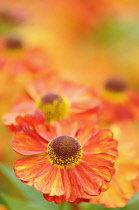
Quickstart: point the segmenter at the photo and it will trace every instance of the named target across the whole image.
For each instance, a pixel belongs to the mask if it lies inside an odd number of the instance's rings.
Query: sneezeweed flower
[[[37,73],[45,71],[52,71],[52,69],[50,66],[50,64],[48,56],[41,48],[33,47],[29,47],[26,45],[24,40],[19,35],[15,34],[8,34],[8,36],[6,36],[1,39],[0,46],[0,57],[1,57],[0,61],[1,71],[8,72],[6,73],[11,75],[15,77],[16,77],[26,72],[32,73],[32,75],[35,73]]]
[[[136,125],[130,122],[123,122],[121,123],[115,124],[110,127],[118,141],[118,154],[119,152],[118,158],[115,165],[116,169],[116,172],[112,179],[107,192],[101,194],[101,195],[97,196],[92,199],[91,200],[92,203],[100,203],[110,208],[119,207],[123,207],[135,193],[139,191],[139,158],[138,153],[139,149],[138,142],[139,134],[138,129],[138,125]]]
[[[102,107],[103,105],[102,112],[102,121],[105,122],[114,122],[119,121],[134,120],[134,121],[139,119],[139,95],[136,91],[129,88],[128,87],[126,83],[123,79],[116,77],[112,77],[114,78],[110,78],[105,84],[104,90],[103,90],[101,94],[102,102]]]
[[[56,122],[54,126],[48,123],[45,123],[44,115],[42,112],[38,114],[38,110],[36,118],[36,113],[22,117],[20,115],[20,121],[22,121],[22,131],[16,133],[12,145],[13,149],[20,154],[24,156],[29,156],[26,158],[17,160],[14,164],[15,175],[28,185],[34,187],[43,193],[45,199],[56,202],[58,204],[63,201],[74,202],[86,199],[98,195],[108,189],[108,184],[115,172],[114,164],[117,154],[117,141],[113,139],[113,133],[108,129],[102,129],[98,130],[92,125],[80,128],[78,124],[70,120],[63,120],[59,122]],[[43,119],[44,123],[42,123]]]
[[[19,115],[23,115],[27,113],[31,113],[34,109],[38,108],[43,111],[47,118],[48,123],[49,122],[57,120],[61,120],[65,118],[70,117],[75,120],[81,121],[83,124],[88,123],[96,122],[98,119],[98,113],[100,109],[100,104],[93,90],[83,85],[78,84],[74,82],[65,80],[61,78],[54,74],[46,74],[36,79],[32,82],[25,86],[27,92],[26,96],[19,99],[19,103],[16,104],[10,114],[4,116],[4,121],[5,125],[9,127],[9,128],[17,125],[16,117]]]
[[[22,10],[8,10],[7,8],[1,7],[0,10],[0,34],[5,34],[9,33],[12,29],[19,25],[23,23],[27,20],[27,16],[26,11]]]

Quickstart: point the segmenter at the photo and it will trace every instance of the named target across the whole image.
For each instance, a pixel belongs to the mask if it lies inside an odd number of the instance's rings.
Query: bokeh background
[[[76,0],[46,0],[42,1],[38,0],[4,0],[0,0],[0,39],[2,40],[12,34],[20,39],[25,49],[30,49],[34,48],[39,49],[47,56],[47,63],[52,69],[56,69],[63,77],[91,86],[97,89],[101,88],[107,79],[112,76],[120,76],[133,88],[139,91],[139,1],[137,0]],[[20,189],[23,188],[15,180],[10,169],[14,161],[18,156],[11,147],[12,134],[6,129],[1,120],[0,125],[0,147],[1,171],[0,185],[1,183],[1,191],[8,194],[1,194],[1,203],[0,210],[4,210],[8,208],[14,210],[18,210],[18,204],[22,209],[22,202],[28,210],[35,208],[20,200],[16,207],[12,205],[12,198],[6,196],[12,195],[21,200],[25,192],[19,192],[19,189],[14,190],[18,185]],[[10,68],[3,71],[1,67],[0,72],[0,99],[1,101],[0,116],[9,111],[18,94],[23,87],[24,82],[34,76],[27,73],[23,74],[18,74],[18,72],[11,72]],[[16,24],[7,24],[7,18],[3,19],[3,14],[10,14],[12,13],[17,21]],[[5,51],[1,47],[0,52],[1,59],[5,55]],[[5,206],[5,201],[7,202],[10,207]],[[3,64],[0,58],[0,67]],[[12,182],[8,177],[12,177]],[[131,206],[127,208],[133,210]],[[11,56],[10,53],[5,56]],[[87,209],[86,206],[81,208]],[[56,205],[52,208],[56,209]],[[135,209],[139,209],[136,205]],[[71,207],[68,205],[67,209]],[[49,207],[45,209],[51,209]]]

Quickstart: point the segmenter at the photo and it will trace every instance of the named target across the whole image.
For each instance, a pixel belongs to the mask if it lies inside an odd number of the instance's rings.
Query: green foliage
[[[38,210],[40,209],[36,207],[33,203],[24,201],[10,196],[4,193],[0,193],[0,201],[2,201],[1,203],[5,205],[7,207],[8,207],[9,210],[16,210],[20,209],[21,210],[26,210],[24,209],[29,210]]]
[[[95,33],[94,32],[94,37],[96,40],[97,41],[101,42],[101,44],[105,44],[107,45],[111,44],[114,45],[121,41],[123,42],[126,40],[127,42],[131,41],[133,45],[133,41],[135,41],[135,42],[139,40],[139,23],[135,21],[131,22],[126,21],[122,21],[114,17],[108,17],[97,27]]]
[[[26,184],[21,182],[18,178],[16,178],[12,169],[7,166],[3,164],[0,164],[0,171],[11,181],[15,188],[18,188],[18,190],[23,197],[28,200],[32,201],[39,209],[40,210],[48,209],[51,210],[58,210],[60,205],[57,205],[53,202],[49,202],[44,199],[42,193],[38,191],[34,188],[26,185]],[[24,209],[29,210],[31,209],[24,208]],[[21,210],[20,207],[19,209]],[[16,210],[15,208],[14,210]]]

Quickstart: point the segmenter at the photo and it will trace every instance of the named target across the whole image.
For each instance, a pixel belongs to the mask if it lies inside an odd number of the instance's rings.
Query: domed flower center
[[[109,91],[118,92],[122,92],[126,90],[127,88],[127,86],[124,80],[120,78],[116,77],[112,78],[110,78],[105,84],[105,89]]]
[[[68,116],[69,112],[70,106],[69,100],[64,96],[61,96],[57,94],[51,93],[49,93],[36,100],[36,106],[42,110],[45,114],[47,119],[47,121],[58,120],[59,120],[67,116]]]
[[[21,49],[23,46],[21,39],[15,36],[11,36],[7,37],[7,39],[5,40],[5,44],[6,48],[10,50],[14,50]]]
[[[81,150],[81,146],[77,140],[69,136],[59,136],[54,139],[48,144],[47,155],[48,155],[50,160],[52,163],[53,164],[62,167],[67,167],[73,165],[71,164],[76,164],[80,159],[82,154]]]
[[[104,86],[105,86],[104,94],[103,92],[105,98],[113,103],[113,102],[116,103],[124,103],[127,99],[127,94],[126,89],[127,91],[127,85],[124,80],[118,77],[115,77],[111,78],[106,82]]]
[[[41,98],[41,100],[43,104],[52,103],[55,101],[53,100],[58,100],[60,103],[62,100],[62,99],[59,95],[51,93],[49,93],[45,95]]]

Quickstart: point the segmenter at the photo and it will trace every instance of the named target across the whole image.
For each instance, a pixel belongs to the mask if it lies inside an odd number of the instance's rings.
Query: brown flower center
[[[55,165],[63,167],[71,166],[72,164],[76,164],[79,160],[81,156],[81,146],[79,142],[75,139],[73,137],[67,136],[59,136],[54,139],[48,144],[48,148],[47,153],[49,157],[51,162]]]
[[[45,95],[41,98],[42,105],[43,103],[44,105],[48,103],[52,104],[54,101],[54,100],[58,100],[60,103],[62,100],[62,98],[57,94],[49,93]]]
[[[5,45],[7,49],[12,49],[10,50],[15,49],[21,49],[23,47],[23,43],[22,43],[21,39],[15,36],[11,36],[7,37],[7,39],[5,41]]]
[[[64,96],[61,96],[57,94],[51,93],[49,93],[38,99],[36,101],[36,106],[42,110],[45,114],[48,121],[57,120],[59,120],[67,116],[68,116],[69,112],[70,106],[69,100]]]
[[[111,78],[110,79],[106,81],[105,85],[105,89],[109,91],[116,92],[122,92],[126,90],[127,89],[127,85],[125,81],[121,78],[115,77]]]

